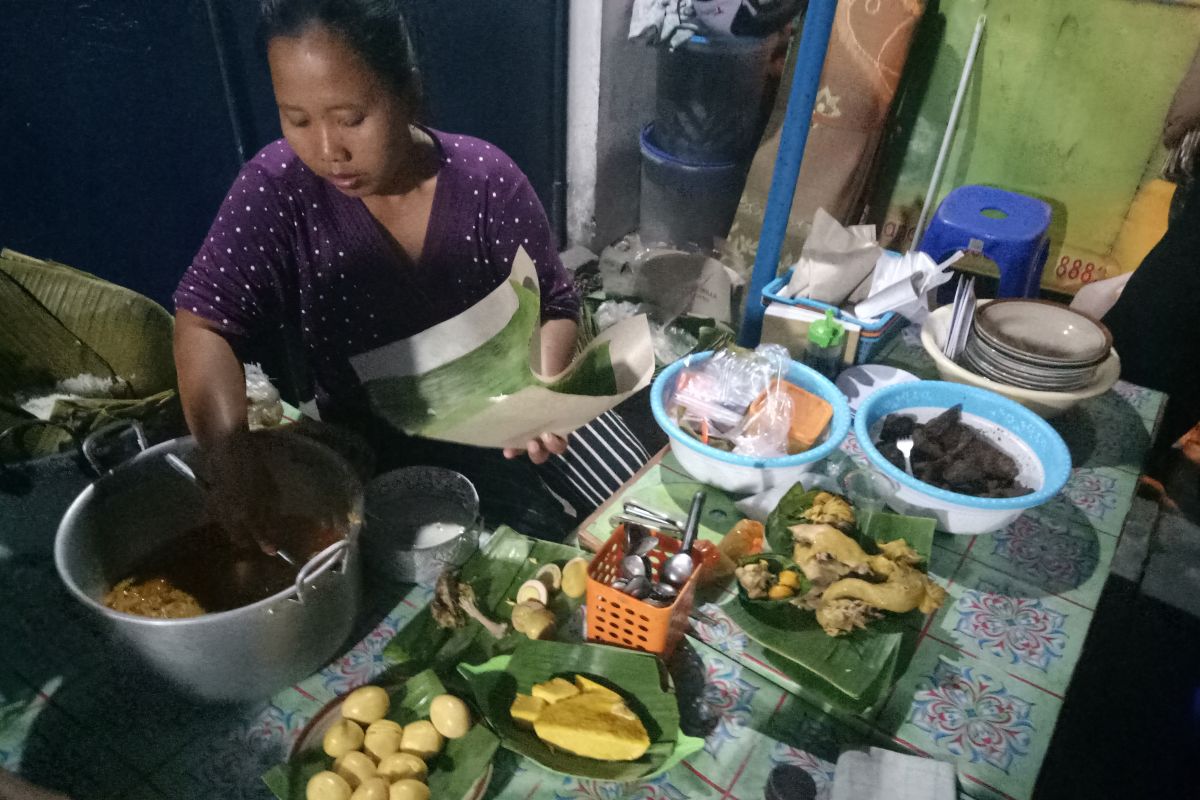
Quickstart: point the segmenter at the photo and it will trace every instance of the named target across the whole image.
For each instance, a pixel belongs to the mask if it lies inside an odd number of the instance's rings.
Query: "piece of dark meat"
[[[899,414],[892,414],[885,418],[881,429],[879,442],[884,443],[889,443],[901,438],[912,435],[916,425],[915,418]]]
[[[1030,489],[1016,482],[1019,471],[1016,462],[978,431],[961,420],[961,405],[955,405],[924,424],[914,422],[913,418],[897,413],[884,419],[878,444],[881,455],[900,470],[905,468],[904,458],[894,442],[905,435],[913,438],[912,464],[914,477],[923,482],[958,493],[981,497],[1011,497],[1031,493]]]

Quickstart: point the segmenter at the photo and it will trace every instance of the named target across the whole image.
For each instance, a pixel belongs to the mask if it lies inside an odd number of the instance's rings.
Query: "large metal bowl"
[[[281,493],[280,504],[291,513],[332,521],[343,533],[343,539],[302,565],[294,585],[258,602],[232,610],[183,619],[156,619],[117,612],[103,605],[104,594],[152,550],[208,521],[201,490],[165,463],[164,456],[171,452],[187,460],[197,447],[192,437],[171,440],[147,449],[90,485],[74,501],[60,524],[55,541],[55,563],[63,583],[77,599],[106,622],[114,638],[170,683],[201,699],[216,701],[260,700],[312,673],[335,656],[351,632],[361,601],[358,537],[362,508],[362,485],[345,460],[324,446],[284,431],[254,434],[263,438],[265,461]]]

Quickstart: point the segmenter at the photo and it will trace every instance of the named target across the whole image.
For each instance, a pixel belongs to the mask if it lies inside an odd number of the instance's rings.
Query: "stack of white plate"
[[[1109,356],[1112,342],[1110,333],[1102,324],[1061,304],[1041,300],[1009,299],[995,301],[980,307],[975,315],[967,342],[959,360],[962,365],[972,371],[997,382],[1033,390],[1068,392],[1082,388],[1092,382],[1098,366]]]

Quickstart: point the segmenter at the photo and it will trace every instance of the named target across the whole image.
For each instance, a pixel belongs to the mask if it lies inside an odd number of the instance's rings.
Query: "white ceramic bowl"
[[[656,421],[669,438],[672,452],[685,470],[698,481],[737,495],[756,494],[776,487],[793,485],[809,470],[812,464],[823,459],[839,446],[849,431],[850,412],[846,399],[833,383],[809,367],[793,361],[786,377],[787,381],[819,396],[833,406],[833,417],[825,438],[814,447],[798,454],[765,459],[733,454],[708,446],[682,430],[666,410],[680,370],[712,357],[711,351],[688,356],[667,367],[654,381],[651,391],[651,407]]]
[[[1104,359],[1112,345],[1111,334],[1103,324],[1060,303],[1029,298],[1009,298],[995,301],[979,309],[974,321],[974,330],[996,348],[1015,357],[1052,365],[1093,364]]]
[[[970,371],[952,361],[943,354],[941,347],[949,327],[953,306],[946,305],[932,312],[921,331],[921,344],[934,361],[940,377],[944,380],[987,389],[1019,403],[1045,418],[1052,418],[1065,412],[1079,403],[1107,392],[1120,377],[1120,359],[1115,349],[1111,350],[1109,357],[1098,365],[1091,382],[1085,387],[1072,391],[1042,391],[1026,389],[997,382]]]
[[[855,432],[859,445],[872,467],[891,479],[898,487],[886,502],[901,514],[936,517],[939,531],[972,536],[1002,529],[1027,510],[1044,503],[1060,491],[1070,475],[1072,465],[1069,450],[1059,434],[1050,425],[1030,411],[991,391],[937,380],[889,386],[873,394],[864,402],[855,418]],[[956,404],[962,404],[962,421],[977,430],[1017,462],[1019,482],[1033,490],[1030,494],[1008,498],[982,498],[950,491],[925,483],[889,462],[873,443],[886,416],[897,413],[913,416],[918,422],[926,422]]]

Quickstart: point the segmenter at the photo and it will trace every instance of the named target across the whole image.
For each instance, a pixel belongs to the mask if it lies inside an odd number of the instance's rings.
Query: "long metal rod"
[[[213,0],[205,0],[205,7],[218,64],[218,68],[238,159],[240,164],[247,160],[240,113],[233,90],[222,33]]]
[[[812,115],[837,8],[837,0],[810,0],[805,18],[776,160],[750,283],[746,291],[744,316],[738,339],[739,344],[752,348],[759,343],[765,309],[761,301],[762,289],[775,277],[791,211],[795,189],[810,130]]]
[[[986,15],[981,15],[978,20],[964,64],[951,112],[943,137],[932,176],[915,229],[912,250],[918,250],[923,236],[925,223],[931,210],[955,134],[957,125],[986,23]]]

